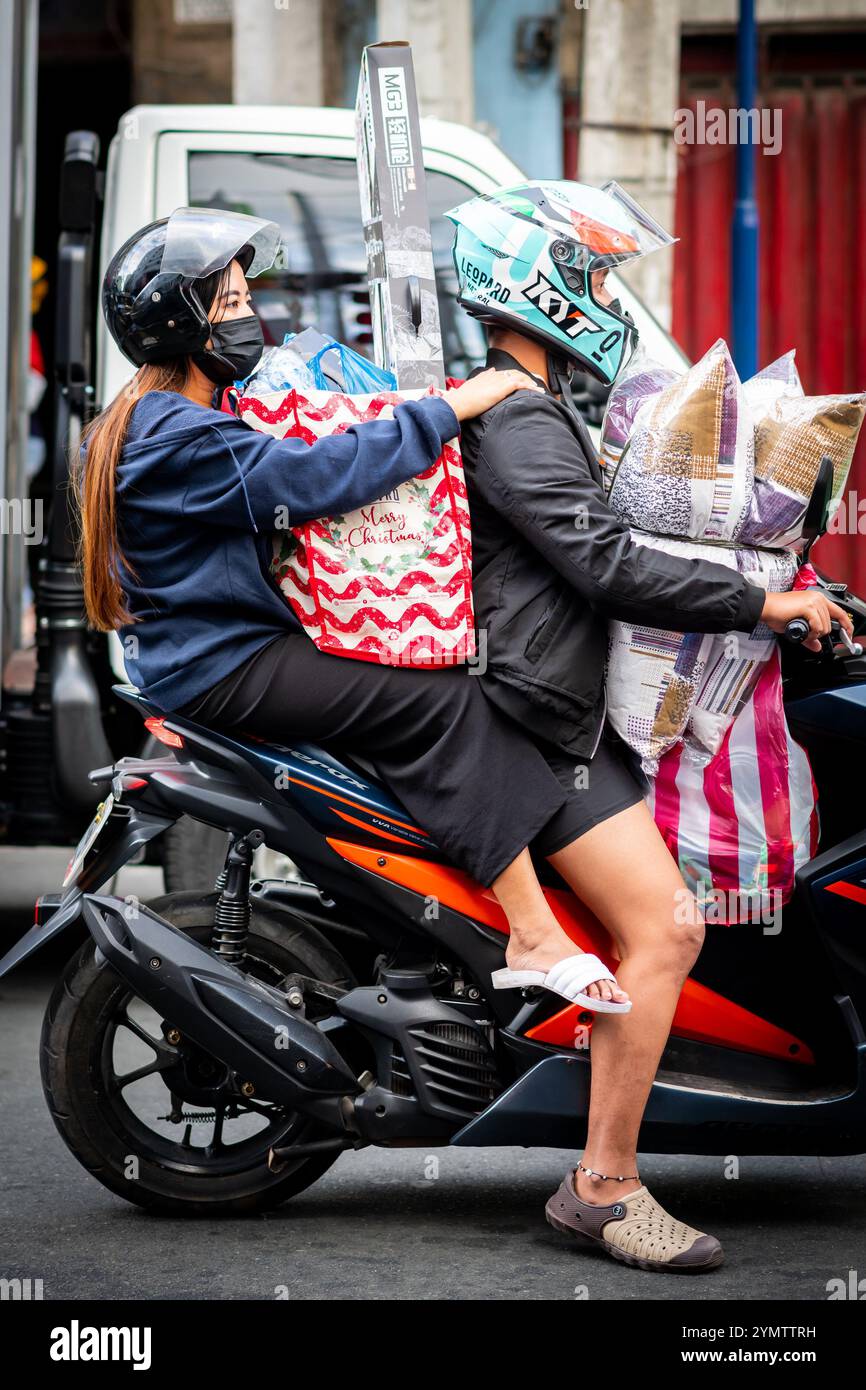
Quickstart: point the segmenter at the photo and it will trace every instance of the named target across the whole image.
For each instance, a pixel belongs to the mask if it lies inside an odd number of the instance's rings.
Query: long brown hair
[[[105,632],[137,621],[126,606],[119,571],[121,562],[132,579],[139,577],[123,555],[118,540],[116,493],[116,471],[127,436],[131,414],[140,397],[151,391],[184,392],[190,377],[190,359],[183,357],[160,363],[141,366],[131,381],[87,427],[81,440],[87,443],[86,458],[80,454],[70,462],[73,506],[77,525],[76,545],[78,560],[82,568],[85,606],[90,626]],[[201,304],[208,310],[227,286],[231,272],[230,265],[193,282]]]
[[[136,621],[126,606],[119,575],[119,562],[123,563],[132,577],[138,576],[122,555],[118,540],[116,497],[116,470],[126,440],[130,417],[137,402],[149,391],[183,391],[189,378],[189,360],[184,358],[165,363],[144,365],[106,408],[94,418],[82,435],[87,444],[86,461],[81,454],[71,462],[72,497],[77,521],[77,551],[83,574],[84,599],[90,627],[107,632]]]

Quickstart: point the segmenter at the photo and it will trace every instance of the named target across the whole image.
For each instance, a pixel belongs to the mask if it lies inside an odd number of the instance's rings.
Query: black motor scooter
[[[149,705],[131,686],[116,694],[136,706],[167,753],[156,759],[125,758],[90,775],[107,795],[69,866],[62,892],[39,899],[35,925],[0,963],[1,976],[81,918],[90,934],[59,979],[46,1012],[41,1047],[43,1086],[55,1123],[72,1152],[104,1185],[127,1200],[167,1210],[241,1210],[267,1208],[308,1187],[346,1150],[364,1146],[501,1145],[581,1147],[586,1137],[592,1017],[545,990],[493,991],[490,972],[503,965],[508,925],[493,896],[454,866],[361,760],[305,743],[280,746],[217,732]],[[866,1151],[866,831],[858,786],[866,752],[866,657],[828,638],[819,655],[790,643],[784,657],[786,707],[791,731],[809,753],[819,790],[820,854],[802,868],[780,932],[708,924],[704,949],[684,989],[646,1109],[638,1147],[645,1152],[701,1154],[852,1154]],[[226,862],[212,893],[175,893],[145,904],[98,892],[140,849],[184,815],[229,832]],[[544,891],[574,942],[616,965],[610,939],[546,864]],[[304,881],[252,878],[253,856],[260,843],[291,857]],[[866,633],[866,604],[842,586],[821,582],[855,617],[855,634]]]

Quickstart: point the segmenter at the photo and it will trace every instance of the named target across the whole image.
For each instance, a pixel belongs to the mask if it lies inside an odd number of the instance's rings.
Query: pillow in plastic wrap
[[[660,756],[682,740],[696,762],[705,762],[717,752],[733,719],[749,698],[775,643],[774,635],[762,622],[750,633],[685,633],[613,620],[609,624],[607,677],[608,718],[621,737],[640,755],[643,772],[655,777]],[[772,592],[790,590],[799,564],[793,553],[754,550],[632,533],[635,542],[669,554],[712,561],[748,574],[750,582]]]
[[[643,347],[638,347],[627,367],[610,392],[605,410],[600,439],[600,462],[605,490],[609,489],[624,447],[632,431],[639,411],[645,402],[679,379],[680,374],[671,368],[664,367],[650,358]]]
[[[777,401],[784,396],[802,397],[804,393],[795,360],[795,351],[791,350],[748,379],[743,385],[744,395],[756,421],[760,420]]]
[[[791,589],[797,571],[803,519],[824,453],[834,462],[833,515],[840,502],[866,404],[866,395],[805,397],[791,351],[741,385],[724,342],[720,339],[690,371],[678,378],[644,358],[612,391],[603,431],[610,507],[631,527],[633,540],[670,553],[726,564],[773,592]],[[607,685],[609,718],[621,736],[640,755],[645,773],[654,777],[660,756],[683,740],[688,759],[705,763],[718,751],[735,716],[747,704],[776,639],[762,622],[751,634],[688,634],[610,621]]]
[[[735,536],[750,504],[754,471],[754,430],[742,387],[725,341],[720,339],[690,370],[655,395],[642,400],[610,485],[608,499],[612,508],[629,525],[654,534],[726,540]]]
[[[691,756],[700,762],[706,762],[720,749],[731,723],[750,698],[765,664],[774,652],[776,635],[761,621],[751,633],[735,632],[710,635],[702,678],[686,725],[685,742]],[[723,553],[733,557],[736,568],[752,582],[769,592],[785,592],[791,590],[798,567],[798,558],[792,551],[774,551],[739,547]]]
[[[828,518],[832,520],[840,505],[866,409],[866,394],[807,396],[786,391],[756,407],[755,440],[755,478],[749,510],[737,537],[743,544],[783,546],[803,551],[802,530],[808,504],[815,486],[822,458],[828,454],[833,465],[833,486]]]

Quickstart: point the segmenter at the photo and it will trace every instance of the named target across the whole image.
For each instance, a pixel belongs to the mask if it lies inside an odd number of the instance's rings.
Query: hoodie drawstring
[[[247,508],[254,532],[258,534],[259,530],[253,514],[243,471],[236,457],[229,441],[222,430],[214,424],[209,424],[208,427],[216,431],[229,451],[231,455],[238,473],[241,483]]]

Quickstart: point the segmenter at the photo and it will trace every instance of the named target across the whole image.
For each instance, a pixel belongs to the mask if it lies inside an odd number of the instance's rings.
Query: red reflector
[[[145,720],[145,726],[154,737],[165,745],[174,748],[182,748],[184,745],[182,737],[177,733],[165,728],[164,719],[152,717]]]
[[[866,904],[866,888],[843,880],[838,880],[825,886],[825,891],[833,893],[852,901]]]
[[[147,779],[127,775],[122,778],[122,786],[124,790],[133,790],[147,785]]]

